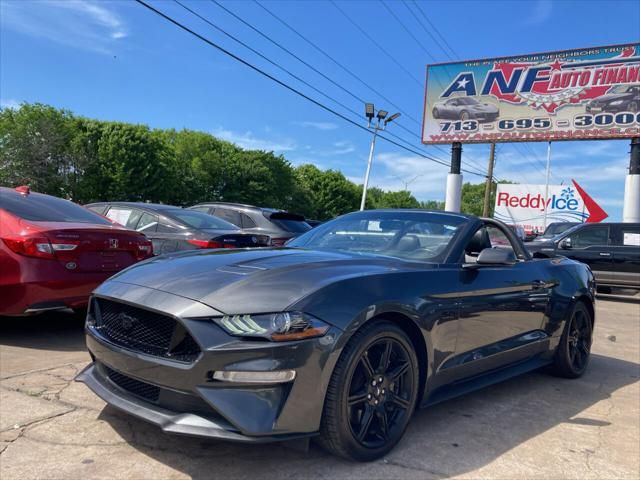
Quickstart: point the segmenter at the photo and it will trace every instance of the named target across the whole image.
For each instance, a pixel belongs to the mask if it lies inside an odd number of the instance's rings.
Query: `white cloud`
[[[418,200],[428,200],[444,198],[445,187],[448,168],[416,155],[407,155],[396,153],[381,153],[375,157],[370,185],[387,190],[401,190],[406,187]],[[381,174],[376,174],[376,165],[384,167]],[[358,183],[362,183],[362,179],[354,180]]]
[[[526,19],[525,23],[529,25],[539,25],[550,19],[553,8],[553,4],[551,0],[537,0],[534,5],[530,10],[530,14]]]
[[[286,139],[278,141],[271,138],[268,139],[256,137],[251,131],[241,132],[236,132],[220,127],[213,130],[212,134],[217,137],[235,144],[240,147],[245,149],[271,151],[278,153],[292,151],[296,149],[296,143],[291,139]]]
[[[294,122],[294,124],[302,126],[308,128],[314,128],[320,130],[326,131],[338,129],[336,128],[340,127],[336,124],[331,122],[324,122],[304,121],[299,122]]]
[[[2,27],[64,45],[106,54],[110,54],[115,42],[124,38],[128,35],[126,26],[121,18],[113,11],[107,8],[108,3],[94,0],[47,0],[42,2],[22,1],[0,2],[0,6]]]
[[[18,109],[20,106],[20,102],[14,99],[0,99],[0,108],[7,109]]]

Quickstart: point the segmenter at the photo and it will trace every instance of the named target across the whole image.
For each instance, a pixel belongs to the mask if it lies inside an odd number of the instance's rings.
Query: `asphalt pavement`
[[[82,335],[82,318],[59,314],[17,319],[0,318],[0,476],[1,480],[41,478],[90,479],[98,478],[157,479],[210,478],[241,479],[274,478],[348,478],[352,479],[407,478],[532,479],[536,478],[569,479],[640,479],[640,296],[600,296],[597,305],[597,323],[589,371],[579,380],[558,379],[541,372],[535,372],[417,412],[402,442],[386,457],[370,464],[357,464],[332,457],[313,444],[307,452],[298,450],[295,444],[242,445],[163,434],[159,429],[108,407],[83,385],[72,380],[89,361]]]

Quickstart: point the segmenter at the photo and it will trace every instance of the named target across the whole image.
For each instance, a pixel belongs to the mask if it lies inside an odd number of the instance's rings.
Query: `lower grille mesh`
[[[132,394],[152,402],[157,402],[160,394],[160,388],[156,386],[134,379],[113,370],[103,364],[103,367],[106,372],[109,379],[120,388]]]

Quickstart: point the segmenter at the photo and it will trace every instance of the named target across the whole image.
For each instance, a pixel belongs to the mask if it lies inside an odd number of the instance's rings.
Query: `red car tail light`
[[[189,239],[187,242],[198,247],[199,248],[222,248],[226,247],[221,243],[216,241],[211,240],[207,241],[208,240]]]
[[[10,238],[3,238],[4,243],[15,253],[26,256],[42,258],[55,259],[55,252],[69,252],[74,250],[78,247],[78,242],[55,243],[51,243],[49,239],[45,237],[31,236],[26,236],[22,237],[18,236]]]
[[[271,238],[271,245],[277,247],[282,246],[290,239],[288,238]]]
[[[142,260],[153,256],[153,249],[151,241],[143,240],[138,243],[135,253],[136,260]]]

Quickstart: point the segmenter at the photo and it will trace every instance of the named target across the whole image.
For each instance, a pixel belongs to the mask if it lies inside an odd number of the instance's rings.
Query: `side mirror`
[[[494,266],[510,266],[516,263],[517,259],[514,252],[511,248],[485,248],[480,253],[475,263],[464,264],[463,268],[471,269]]]
[[[568,237],[559,242],[559,248],[564,249],[570,249],[572,248],[572,244],[571,239],[572,238]]]

